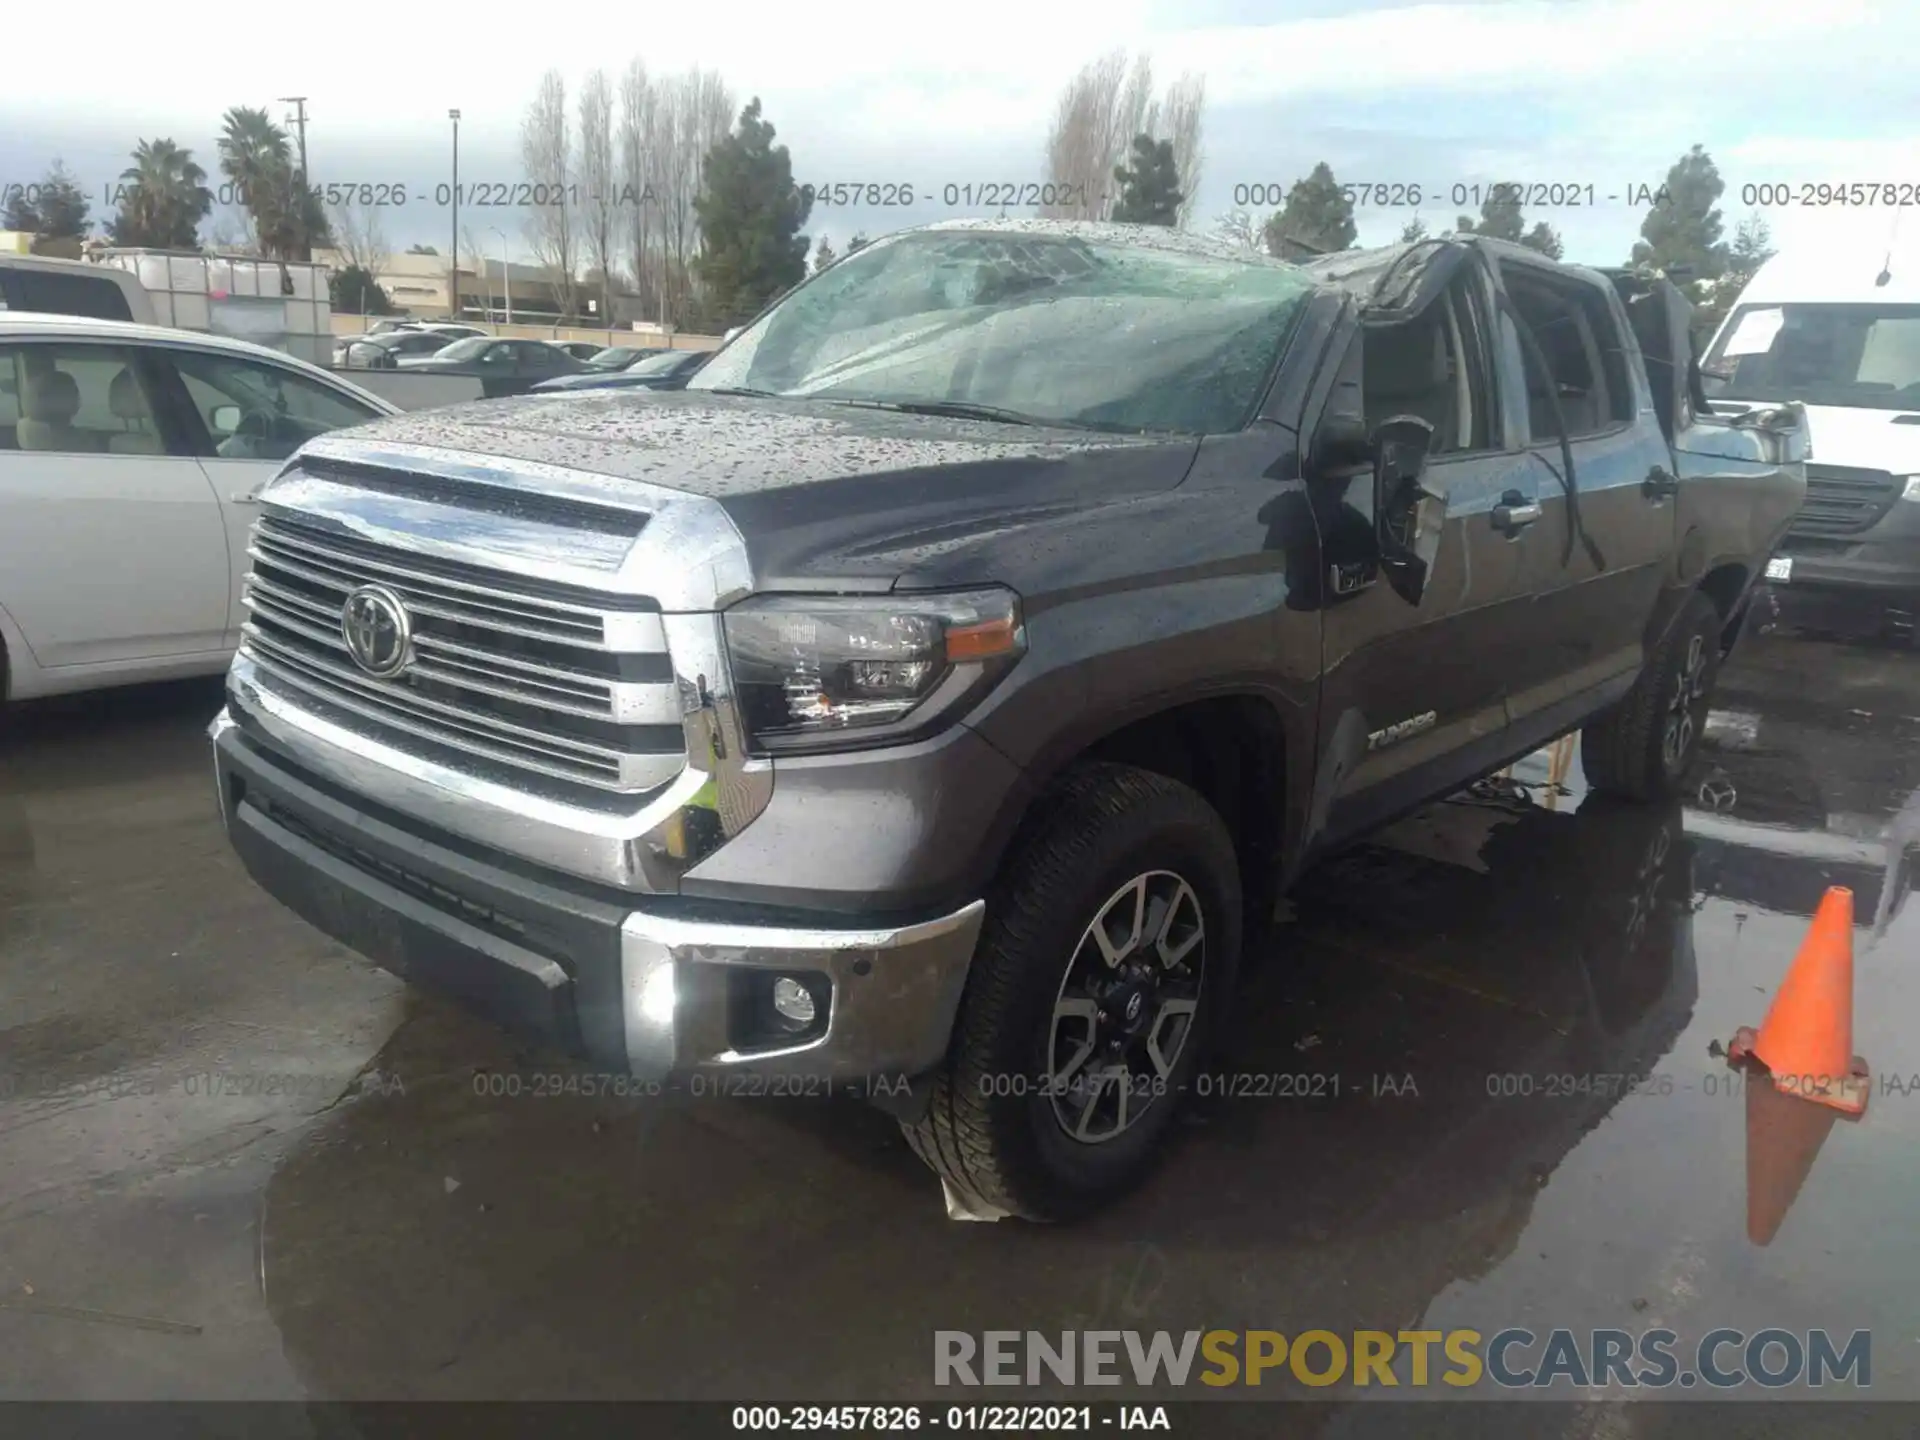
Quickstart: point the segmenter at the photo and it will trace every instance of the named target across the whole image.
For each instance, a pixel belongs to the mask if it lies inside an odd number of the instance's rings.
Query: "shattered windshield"
[[[1910,409],[1920,406],[1920,305],[1826,304],[1742,306],[1708,354],[1703,369],[1707,394],[1717,398],[1752,400],[1799,400],[1809,404],[1867,408]]]
[[[688,386],[696,390],[750,389],[787,397],[916,405],[953,404],[1014,412],[1031,419],[1101,430],[1215,433],[1240,428],[1250,417],[1313,282],[1295,268],[1068,236],[935,232],[909,235],[850,257],[802,288],[745,332]]]

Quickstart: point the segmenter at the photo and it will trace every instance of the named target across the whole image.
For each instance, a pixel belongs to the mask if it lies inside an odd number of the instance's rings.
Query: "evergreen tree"
[[[1632,264],[1668,274],[1696,305],[1711,285],[1725,274],[1729,261],[1728,247],[1723,239],[1723,222],[1717,203],[1726,188],[1711,156],[1697,143],[1669,170],[1661,198],[1650,207],[1631,253]]]
[[[1263,238],[1270,254],[1286,258],[1295,245],[1311,252],[1327,253],[1352,248],[1357,237],[1352,200],[1344,194],[1328,164],[1320,161],[1306,178],[1296,182],[1289,190],[1283,208],[1270,217],[1263,228]]]
[[[1520,240],[1520,244],[1536,250],[1554,260],[1563,259],[1564,243],[1560,236],[1545,222],[1536,222]]]
[[[809,241],[801,231],[811,209],[811,198],[794,184],[788,147],[774,144],[775,128],[762,118],[760,99],[755,97],[742,112],[735,130],[716,144],[705,159],[703,191],[693,202],[701,233],[701,252],[695,264],[711,313],[735,324],[758,311],[771,299],[806,278]]]
[[[1429,232],[1417,214],[1404,225],[1398,237],[1399,243],[1414,243],[1427,238]]]
[[[820,273],[834,263],[838,258],[826,236],[822,234],[815,249],[812,264],[812,270],[814,274]]]
[[[389,297],[372,273],[362,266],[350,265],[329,275],[330,304],[334,312],[346,314],[389,315],[396,313]]]
[[[1536,222],[1530,229],[1526,226],[1519,199],[1510,186],[1494,187],[1484,204],[1478,221],[1466,215],[1457,216],[1455,233],[1481,235],[1523,245],[1556,260],[1563,257],[1564,244],[1560,236],[1546,222]]]
[[[4,213],[0,213],[0,228],[28,233],[39,239],[84,239],[89,231],[90,201],[57,158],[37,185],[22,187],[10,195]]]
[[[868,237],[862,232],[855,235],[848,243],[847,255],[851,255],[866,247],[870,242]]]
[[[1175,226],[1184,199],[1171,140],[1155,141],[1151,135],[1143,133],[1133,138],[1131,166],[1115,167],[1114,178],[1119,187],[1119,198],[1111,214],[1112,220],[1122,223]]]

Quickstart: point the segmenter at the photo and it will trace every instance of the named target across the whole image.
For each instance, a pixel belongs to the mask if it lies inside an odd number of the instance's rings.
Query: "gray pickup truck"
[[[524,397],[396,418],[309,443],[264,492],[242,644],[212,736],[229,836],[257,881],[319,927],[404,977],[443,990],[610,1071],[715,1091],[856,1092],[892,1109],[957,1206],[1051,1221],[1085,1213],[1141,1176],[1232,1004],[1236,968],[1285,889],[1316,859],[1576,728],[1592,783],[1624,797],[1668,799],[1695,754],[1717,665],[1738,634],[1751,585],[1804,497],[1805,429],[1795,406],[1715,419],[1702,403],[1683,301],[1667,282],[1569,267],[1494,240],[1442,240],[1289,264],[1163,229],[1008,220],[938,225],[885,238],[809,280],[741,331],[680,392]]]

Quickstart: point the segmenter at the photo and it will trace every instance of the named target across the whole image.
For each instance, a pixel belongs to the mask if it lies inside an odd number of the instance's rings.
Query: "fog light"
[[[803,983],[788,977],[781,977],[775,980],[772,991],[773,1007],[784,1023],[794,1030],[803,1030],[814,1022],[816,1015],[816,1004],[810,991]]]

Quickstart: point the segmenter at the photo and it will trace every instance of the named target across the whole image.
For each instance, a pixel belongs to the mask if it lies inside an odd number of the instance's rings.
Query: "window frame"
[[[1632,380],[1632,369],[1620,324],[1605,294],[1586,282],[1504,254],[1497,259],[1503,287],[1516,312],[1522,309],[1522,296],[1515,290],[1541,292],[1568,309],[1577,323],[1583,355],[1593,375],[1604,422],[1594,429],[1569,430],[1564,438],[1571,444],[1610,437],[1632,428],[1636,421],[1639,401]],[[1522,442],[1527,449],[1560,444],[1560,433],[1536,434],[1533,395],[1525,382],[1533,373],[1535,361],[1515,330],[1522,385],[1520,404]],[[1614,341],[1611,347],[1603,342],[1594,311],[1601,310]],[[1557,381],[1550,371],[1546,378],[1557,396]]]
[[[1461,349],[1456,359],[1474,396],[1476,425],[1483,443],[1430,452],[1430,461],[1437,465],[1456,460],[1509,453],[1493,338],[1487,322],[1493,311],[1483,292],[1484,282],[1469,266],[1463,269],[1417,318],[1424,321],[1435,313],[1450,346],[1453,329],[1448,323],[1449,307],[1460,332]],[[1399,328],[1361,325],[1362,341],[1370,347],[1373,335]],[[1361,404],[1363,415],[1367,414],[1363,355]]]
[[[346,404],[370,410],[360,425],[386,417],[386,412],[369,408],[359,396],[321,376],[264,357],[187,344],[160,344],[139,347],[165,394],[165,409],[177,412],[174,419],[193,448],[186,452],[199,459],[228,461],[239,458],[219,455],[215,438],[192,395],[176,358],[182,355],[201,357],[275,371],[296,383],[303,382],[331,394]],[[257,460],[249,463],[277,463]]]
[[[163,449],[157,453],[71,450],[49,451],[23,451],[17,448],[0,454],[145,461],[196,458],[192,433],[174,410],[168,388],[149,360],[148,347],[137,342],[97,336],[0,336],[0,357],[11,351],[47,350],[56,351],[90,350],[118,355],[124,368],[132,372],[148,404],[155,434],[161,438]],[[92,432],[105,436],[120,432]]]

